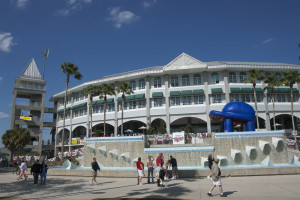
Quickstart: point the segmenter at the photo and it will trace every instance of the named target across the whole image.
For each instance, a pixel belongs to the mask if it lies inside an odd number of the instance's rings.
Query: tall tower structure
[[[13,93],[13,101],[11,119],[11,129],[20,128],[27,128],[30,132],[31,138],[31,142],[24,148],[31,149],[37,152],[41,155],[42,149],[43,131],[44,127],[55,127],[55,123],[53,123],[53,119],[49,122],[44,122],[44,113],[55,113],[54,108],[45,107],[45,95],[46,91],[44,88],[46,81],[41,79],[41,75],[33,58],[31,60],[20,77],[16,78]]]

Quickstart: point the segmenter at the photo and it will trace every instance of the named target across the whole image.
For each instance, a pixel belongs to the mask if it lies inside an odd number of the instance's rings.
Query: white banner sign
[[[184,131],[180,132],[174,132],[173,135],[173,144],[185,144],[185,142]]]

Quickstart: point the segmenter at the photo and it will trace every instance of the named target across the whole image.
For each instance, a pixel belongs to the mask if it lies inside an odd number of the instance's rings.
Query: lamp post
[[[44,58],[44,63],[43,70],[43,74],[42,78],[44,81],[44,75],[45,67],[46,57],[48,57],[49,53],[49,49],[47,49],[43,52],[42,53],[42,54]]]

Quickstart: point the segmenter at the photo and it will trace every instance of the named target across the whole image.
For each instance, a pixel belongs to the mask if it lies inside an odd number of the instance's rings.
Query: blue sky
[[[0,136],[10,128],[10,122],[15,78],[20,76],[31,59],[34,58],[41,73],[43,69],[43,59],[41,52],[49,47],[50,53],[46,63],[45,77],[47,91],[46,96],[47,102],[53,94],[63,91],[65,87],[65,75],[61,73],[60,66],[63,62],[70,61],[79,67],[79,71],[83,74],[83,79],[79,81],[71,79],[70,87],[91,80],[117,73],[149,67],[165,65],[184,52],[204,62],[219,61],[279,62],[293,64],[300,64],[298,58],[300,50],[297,45],[300,40],[299,11],[300,1],[294,0],[254,0],[248,1],[236,0],[112,0],[0,0],[0,7]]]

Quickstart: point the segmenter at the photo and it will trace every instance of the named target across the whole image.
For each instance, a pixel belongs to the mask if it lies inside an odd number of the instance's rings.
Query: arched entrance
[[[79,126],[77,127],[73,130],[73,134],[72,134],[73,136],[72,137],[76,138],[80,137],[80,139],[82,139],[87,136],[86,135],[87,130],[86,128],[82,126]]]
[[[177,132],[184,131],[187,125],[191,125],[192,129],[192,132],[196,133],[207,132],[207,122],[198,118],[192,117],[184,117],[179,119],[178,119],[173,122],[170,124],[171,130],[171,132]]]

